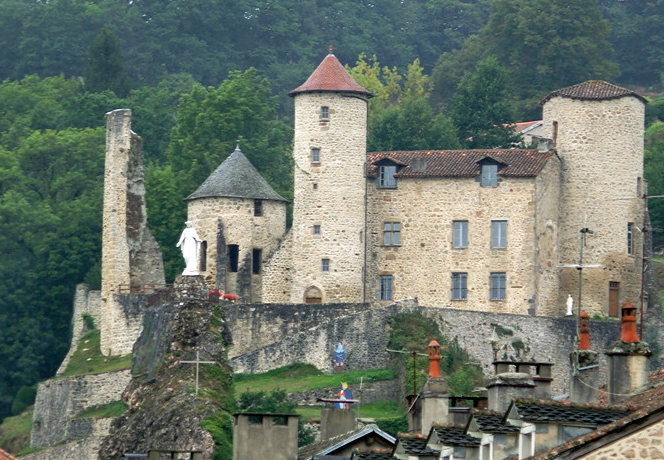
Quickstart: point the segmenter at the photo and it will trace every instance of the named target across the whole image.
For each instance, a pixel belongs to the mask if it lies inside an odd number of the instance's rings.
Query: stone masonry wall
[[[72,322],[72,337],[70,343],[70,348],[68,352],[55,375],[61,375],[65,370],[73,354],[76,350],[80,339],[84,332],[86,332],[83,317],[84,314],[89,314],[98,326],[101,321],[102,311],[101,292],[96,290],[90,292],[88,284],[81,283],[76,286],[73,309]]]
[[[47,447],[60,443],[73,441],[83,436],[99,433],[100,429],[96,422],[89,420],[72,420],[75,416],[84,410],[94,406],[101,405],[120,400],[122,393],[131,379],[129,370],[115,372],[62,378],[48,380],[39,385],[33,413],[33,424],[31,434],[31,447]]]
[[[469,311],[455,309],[419,307],[415,301],[405,301],[384,307],[369,308],[358,305],[244,305],[231,307],[228,317],[234,343],[229,354],[235,371],[249,373],[262,372],[296,362],[310,363],[325,371],[331,371],[332,352],[340,341],[346,350],[349,367],[355,369],[384,367],[390,358],[385,350],[389,334],[389,318],[398,313],[416,310],[440,324],[444,335],[455,340],[469,352],[473,361],[480,362],[486,376],[493,375],[492,363],[495,357],[510,356],[517,359],[553,362],[553,390],[556,395],[567,391],[569,376],[569,354],[573,348],[576,324],[573,317],[557,318]],[[619,334],[619,323],[614,321],[591,321],[591,347],[600,352],[601,377],[599,384],[606,383],[607,360],[603,352]]]
[[[586,460],[606,460],[618,458],[633,460],[642,460],[659,459],[664,458],[664,445],[662,442],[664,435],[664,421],[661,420],[643,429],[607,445],[597,449],[579,458]]]
[[[261,249],[261,266],[267,262],[269,254],[273,252],[286,230],[286,203],[281,201],[263,200],[263,209],[262,216],[254,216],[254,200],[239,198],[217,198],[192,199],[188,204],[188,218],[203,241],[207,242],[206,270],[200,271],[209,287],[238,295],[245,291],[249,294],[241,298],[246,302],[261,302],[262,267],[260,274],[252,274],[252,249]],[[218,240],[227,244],[239,245],[238,272],[231,272],[228,265],[228,247],[217,248]],[[222,284],[218,285],[218,266],[225,267],[225,276]],[[240,274],[247,272],[248,280],[243,280]],[[217,238],[220,228],[224,233],[222,239]],[[240,286],[248,281],[252,286]]]
[[[294,168],[293,249],[293,283],[290,302],[303,303],[307,289],[314,287],[321,291],[323,302],[364,302],[363,274],[365,243],[365,181],[367,101],[357,95],[328,92],[299,94],[295,96]],[[320,148],[320,162],[312,162],[311,148]],[[329,107],[329,119],[321,119],[321,107]],[[322,271],[322,259],[329,259],[329,271]],[[320,225],[320,234],[314,234],[314,225]]]
[[[96,460],[103,440],[108,431],[98,433],[85,439],[75,441],[61,445],[56,446],[23,456],[22,455],[21,460],[52,460],[56,459],[61,460]],[[111,419],[104,419],[109,421]]]
[[[554,138],[554,122],[557,122],[557,137],[555,147],[562,160],[562,180],[560,232],[560,257],[562,263],[577,263],[579,258],[579,231],[586,226],[595,232],[587,236],[583,264],[601,264],[600,268],[589,268],[583,271],[582,307],[590,313],[608,314],[609,282],[619,282],[619,304],[626,300],[638,305],[640,295],[643,239],[640,231],[634,228],[634,253],[627,254],[627,224],[631,222],[640,229],[644,225],[643,174],[643,149],[644,103],[635,97],[629,96],[616,99],[598,101],[553,97],[543,105],[543,131],[545,137]],[[574,268],[563,269],[562,282],[558,304],[564,304],[564,300],[570,292],[578,305],[578,271]]]
[[[128,322],[113,296],[123,288],[139,284],[164,284],[163,263],[159,246],[147,227],[147,217],[145,203],[144,175],[140,137],[131,131],[131,111],[127,109],[119,109],[106,114],[107,127],[104,189],[102,249],[102,295],[103,308],[101,322],[101,351],[121,354],[132,347],[117,346],[114,337],[128,337],[132,344],[138,336],[134,332],[135,328],[123,329]]]
[[[289,231],[272,254],[268,255],[267,261],[264,266],[262,281],[262,294],[263,302],[270,303],[284,303],[290,301],[292,278],[292,252],[293,250],[292,231]]]
[[[369,301],[378,301],[379,275],[393,275],[393,299],[400,299],[416,296],[422,305],[461,309],[526,314],[532,303],[536,302],[537,273],[533,264],[536,254],[536,221],[535,178],[502,178],[497,187],[481,187],[476,178],[449,178],[397,179],[397,189],[379,189],[373,180],[368,181],[369,206],[368,229],[369,241],[368,266]],[[493,220],[507,220],[507,248],[491,249],[491,228]],[[490,276],[492,272],[506,272],[506,300],[490,300]],[[383,246],[383,226],[385,222],[399,222],[401,226],[401,244],[397,246]],[[467,273],[467,300],[452,300],[451,290],[453,272]],[[468,221],[468,244],[466,248],[453,248],[453,222],[455,221]]]

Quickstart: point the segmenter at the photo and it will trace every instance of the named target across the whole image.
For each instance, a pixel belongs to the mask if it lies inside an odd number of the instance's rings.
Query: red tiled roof
[[[1,448],[0,449],[0,460],[17,460],[16,457],[13,456]]]
[[[305,82],[305,83],[290,92],[289,95],[293,96],[300,93],[322,91],[346,92],[359,93],[372,97],[371,93],[356,82],[333,54],[328,54]]]
[[[544,98],[540,103],[541,106],[553,97],[563,97],[580,100],[607,100],[630,96],[636,97],[644,102],[648,102],[644,98],[635,92],[601,80],[591,80],[555,91],[554,91]]]
[[[529,128],[534,125],[543,121],[541,120],[534,120],[536,121],[521,122],[515,123],[511,126],[514,126],[514,132],[516,133],[520,133],[526,129]],[[511,125],[506,125],[509,126]]]
[[[556,154],[554,152],[542,153],[532,149],[506,149],[502,150],[490,149],[483,150],[454,150],[410,151],[372,152],[367,154],[367,177],[375,177],[378,169],[376,164],[382,160],[397,162],[405,166],[398,170],[394,177],[477,177],[480,173],[480,166],[478,162],[488,157],[507,165],[499,170],[499,176],[508,177],[534,177],[538,175],[551,157]]]

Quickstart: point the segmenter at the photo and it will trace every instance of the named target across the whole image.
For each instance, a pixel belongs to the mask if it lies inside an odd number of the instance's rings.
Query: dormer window
[[[498,170],[498,164],[495,163],[491,164],[481,164],[481,187],[496,187],[498,184],[498,180],[497,176]]]
[[[396,188],[396,180],[395,176],[396,172],[396,165],[380,165],[378,173],[378,188],[389,188],[393,189]]]
[[[322,106],[320,110],[320,118],[323,119],[329,119],[329,107],[327,106]]]

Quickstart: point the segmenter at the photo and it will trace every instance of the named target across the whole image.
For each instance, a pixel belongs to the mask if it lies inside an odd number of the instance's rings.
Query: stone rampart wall
[[[72,324],[72,337],[70,343],[70,348],[66,356],[60,366],[56,374],[57,375],[64,373],[73,353],[76,351],[80,338],[86,331],[86,327],[83,318],[83,314],[89,314],[93,319],[97,326],[101,324],[102,309],[101,292],[97,290],[90,291],[88,284],[82,283],[76,286],[73,309]]]
[[[33,425],[31,435],[31,447],[47,447],[64,442],[68,442],[97,433],[103,434],[104,421],[99,423],[90,419],[84,419],[74,420],[74,417],[82,411],[91,407],[101,405],[120,400],[122,393],[128,384],[131,378],[129,370],[48,380],[39,385],[33,413]]]
[[[84,439],[42,450],[21,457],[21,460],[96,460],[98,457],[98,452],[105,436],[101,435],[99,436],[94,436]]]
[[[337,343],[341,342],[346,350],[349,367],[353,369],[366,368],[380,368],[387,365],[389,357],[385,350],[389,335],[389,319],[399,312],[417,311],[437,322],[446,337],[455,340],[469,352],[472,360],[480,363],[486,376],[493,375],[493,357],[554,362],[552,391],[556,394],[567,392],[569,377],[569,353],[573,350],[576,326],[574,317],[561,317],[557,318],[421,307],[413,300],[384,307],[373,307],[358,305],[252,305],[232,306],[229,315],[229,325],[235,341],[230,352],[231,362],[236,372],[251,373],[262,372],[296,362],[310,363],[325,371],[332,371],[332,355]],[[591,344],[593,349],[600,351],[601,364],[600,384],[606,383],[607,360],[602,352],[619,336],[619,323],[615,321],[591,321]]]
[[[292,271],[292,248],[293,244],[292,231],[289,231],[272,254],[268,255],[268,259],[264,267],[262,279],[262,294],[263,302],[270,303],[280,303],[289,302],[291,297]]]

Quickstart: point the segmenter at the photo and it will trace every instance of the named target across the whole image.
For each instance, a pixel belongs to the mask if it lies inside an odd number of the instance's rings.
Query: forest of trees
[[[660,96],[664,66],[664,0],[383,0],[379,2],[300,0],[3,0],[0,4],[0,286],[0,419],[11,413],[18,392],[53,374],[69,346],[71,306],[75,284],[84,281],[98,289],[100,282],[101,201],[104,146],[103,113],[124,106],[134,110],[133,129],[144,138],[149,225],[163,248],[169,282],[182,264],[174,246],[187,210],[182,202],[233,149],[239,137],[245,153],[281,195],[291,198],[292,101],[285,94],[303,82],[332,46],[355,78],[377,96],[370,101],[369,150],[509,147],[519,141],[503,124],[539,118],[538,101],[550,91],[592,78],[605,79],[634,89],[654,99],[647,109],[646,172],[651,194],[664,194],[664,100]],[[651,204],[655,228],[664,229],[664,199]]]

